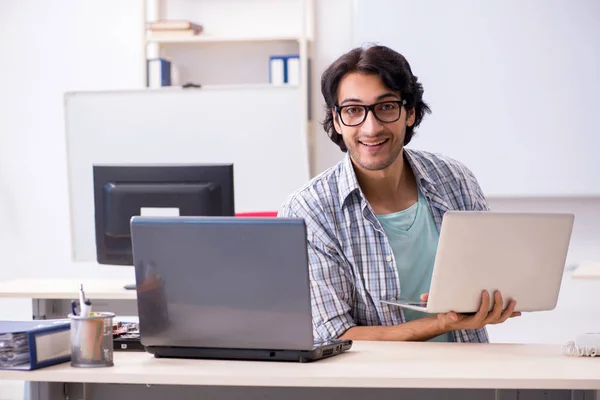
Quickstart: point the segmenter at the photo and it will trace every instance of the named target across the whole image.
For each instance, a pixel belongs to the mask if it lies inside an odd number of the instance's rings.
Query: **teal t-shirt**
[[[417,203],[402,211],[390,214],[385,214],[377,216],[387,236],[393,251],[399,275],[401,300],[419,300],[421,294],[429,292],[434,262],[438,244],[439,234],[426,198],[419,189]],[[407,321],[430,316],[429,314],[411,310],[403,309],[404,314]],[[448,333],[431,339],[431,341],[453,341],[452,333]]]

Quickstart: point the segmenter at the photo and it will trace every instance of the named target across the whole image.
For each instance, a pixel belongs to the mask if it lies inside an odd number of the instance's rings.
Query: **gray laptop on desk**
[[[288,361],[311,361],[333,356],[348,350],[353,342],[349,340],[333,340],[316,344],[313,339],[305,223],[300,219],[219,217],[146,217],[138,216],[131,219],[131,233],[141,340],[147,351],[158,357],[235,359]]]

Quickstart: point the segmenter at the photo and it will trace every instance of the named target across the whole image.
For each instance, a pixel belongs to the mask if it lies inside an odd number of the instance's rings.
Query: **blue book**
[[[269,61],[269,83],[276,85],[283,85],[285,84],[298,85],[300,80],[300,62],[299,55],[276,55],[274,56],[270,56]]]
[[[32,370],[64,362],[71,361],[70,321],[66,319],[54,320],[12,321],[0,321],[0,369],[9,370]]]
[[[282,85],[287,83],[287,65],[285,56],[271,56],[269,60],[269,83],[275,85]]]
[[[156,88],[168,86],[171,86],[171,61],[161,58],[156,58],[154,59],[147,59],[147,87],[152,88]]]

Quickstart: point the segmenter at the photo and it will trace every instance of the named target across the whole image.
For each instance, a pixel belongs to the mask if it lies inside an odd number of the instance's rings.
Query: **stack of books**
[[[203,30],[202,25],[197,24],[184,20],[159,20],[149,24],[148,29],[148,39],[152,40],[161,39],[172,39],[189,37],[199,35]]]

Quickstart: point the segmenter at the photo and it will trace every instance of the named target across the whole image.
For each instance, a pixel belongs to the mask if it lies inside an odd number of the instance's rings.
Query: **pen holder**
[[[78,315],[69,314],[68,316],[71,322],[71,366],[76,367],[109,367],[114,365],[113,360],[113,323],[114,313],[104,312],[93,312],[90,316],[86,317]]]

